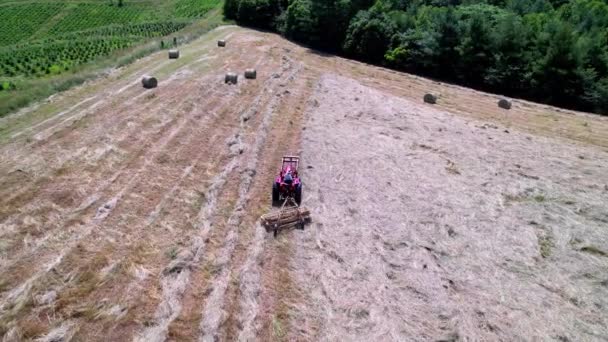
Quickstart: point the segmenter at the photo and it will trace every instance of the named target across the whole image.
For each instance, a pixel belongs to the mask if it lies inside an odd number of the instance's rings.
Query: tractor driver
[[[284,183],[290,185],[292,184],[293,180],[292,173],[291,175],[291,170],[288,170],[284,177]]]

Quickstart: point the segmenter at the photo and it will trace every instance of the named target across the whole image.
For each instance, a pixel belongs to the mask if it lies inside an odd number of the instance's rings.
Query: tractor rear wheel
[[[301,204],[302,196],[302,185],[300,184],[296,187],[295,191],[295,195],[294,195],[296,203],[299,205]]]
[[[280,199],[279,186],[276,182],[274,184],[273,182],[272,195],[272,205],[275,206],[279,203]]]

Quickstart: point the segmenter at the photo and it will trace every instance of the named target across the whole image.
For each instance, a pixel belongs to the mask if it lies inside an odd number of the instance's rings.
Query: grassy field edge
[[[113,69],[127,65],[139,59],[163,49],[159,41],[164,40],[168,43],[173,37],[177,37],[179,44],[185,44],[197,38],[215,28],[226,23],[223,18],[221,3],[216,8],[210,11],[205,18],[198,20],[181,30],[164,37],[151,38],[131,48],[122,50],[93,62],[81,65],[72,71],[55,76],[31,80],[25,79],[20,80],[20,89],[9,91],[0,92],[0,117],[7,116],[35,103],[56,94],[67,90],[104,75]],[[171,44],[166,44],[164,48],[169,48]]]

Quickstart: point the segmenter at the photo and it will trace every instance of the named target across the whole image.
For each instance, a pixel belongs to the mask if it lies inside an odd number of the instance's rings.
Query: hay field
[[[341,340],[603,340],[608,336],[606,311],[608,294],[608,174],[608,119],[515,100],[510,112],[497,107],[498,96],[480,93],[310,51],[271,34],[226,25],[181,48],[179,59],[169,59],[165,50],[0,120],[0,333],[3,341],[42,340],[86,341]],[[305,204],[312,212],[313,223],[305,229],[283,232],[275,239],[257,224],[259,216],[270,209],[270,184],[283,154],[301,154]],[[158,78],[158,88],[146,90],[140,85],[144,74]],[[440,94],[436,106],[422,103],[424,93]],[[238,85],[224,84],[226,72],[239,72]],[[255,67],[257,79],[244,79],[244,70]],[[216,47],[218,38],[228,40],[225,48]]]

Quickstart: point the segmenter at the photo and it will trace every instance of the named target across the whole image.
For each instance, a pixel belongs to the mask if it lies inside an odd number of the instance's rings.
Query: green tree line
[[[608,3],[603,0],[322,0],[226,0],[224,6],[225,16],[242,24],[275,30],[289,38],[317,48],[333,52],[364,61],[483,90],[560,106],[608,115]]]

